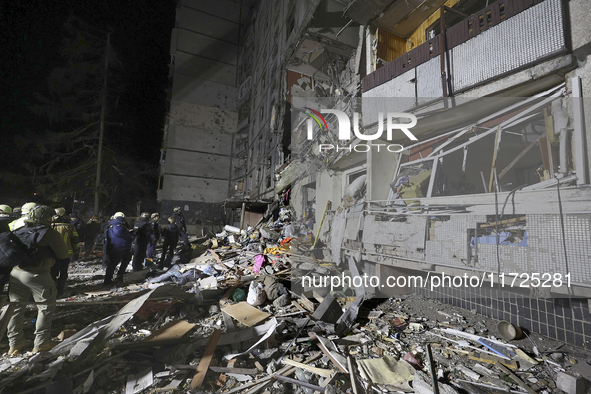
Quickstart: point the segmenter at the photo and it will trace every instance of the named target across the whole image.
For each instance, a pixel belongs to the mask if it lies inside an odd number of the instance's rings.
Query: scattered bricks
[[[569,394],[585,394],[585,382],[583,378],[577,377],[561,372],[559,372],[556,379],[556,387],[561,390]]]

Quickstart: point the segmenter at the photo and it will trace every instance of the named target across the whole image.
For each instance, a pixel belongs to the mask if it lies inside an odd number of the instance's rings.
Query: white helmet
[[[126,217],[124,213],[122,212],[116,212],[113,216],[113,218],[117,218],[119,217],[124,218]]]
[[[10,206],[3,204],[1,204],[0,207],[0,213],[7,214],[12,214],[13,212],[12,208]]]
[[[29,203],[25,203],[21,208],[21,215],[23,216],[27,216],[31,210],[32,210],[39,204],[37,204],[33,202],[27,202]]]

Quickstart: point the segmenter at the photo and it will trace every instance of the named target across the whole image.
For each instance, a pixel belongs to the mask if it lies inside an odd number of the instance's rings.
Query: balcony
[[[419,105],[419,98],[436,98],[455,95],[480,85],[532,66],[548,59],[567,53],[564,10],[560,0],[500,0],[445,30],[443,40],[440,34],[383,66],[363,79],[363,97],[415,97]],[[442,42],[445,46],[443,62],[441,59]]]

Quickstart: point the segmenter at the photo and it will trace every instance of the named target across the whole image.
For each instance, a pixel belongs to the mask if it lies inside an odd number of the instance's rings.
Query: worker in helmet
[[[50,273],[51,268],[55,263],[56,259],[63,259],[67,257],[68,250],[60,234],[50,227],[50,222],[55,213],[53,208],[41,205],[34,208],[29,212],[27,227],[16,230],[17,236],[21,233],[34,232],[32,238],[36,239],[36,247],[46,252],[39,253],[33,263],[23,267],[19,265],[13,268],[10,274],[9,287],[10,302],[16,304],[13,314],[8,324],[7,333],[10,348],[8,352],[9,357],[17,355],[29,345],[24,336],[24,322],[26,306],[32,296],[37,305],[38,312],[35,327],[34,353],[50,350],[53,345],[51,338],[51,325],[54,313],[57,290]]]
[[[39,204],[37,204],[33,202],[29,202],[24,204],[21,208],[21,217],[11,222],[9,225],[10,230],[13,231],[25,226],[26,222],[30,219],[28,219],[28,214]]]
[[[65,208],[61,207],[55,209],[55,214],[52,219],[52,228],[58,232],[62,237],[68,249],[68,254],[66,258],[57,260],[51,271],[52,276],[56,284],[58,293],[57,296],[60,297],[63,295],[66,285],[68,274],[68,270],[69,264],[73,256],[77,256],[79,252],[79,235],[75,227],[70,224],[70,219],[66,214]]]
[[[180,205],[174,208],[173,212],[173,216],[176,220],[175,222],[178,227],[180,231],[180,236],[186,246],[190,246],[186,232],[187,232],[187,228],[184,216],[183,216]]]
[[[160,217],[159,213],[155,212],[157,213],[152,213],[150,222],[152,230],[151,238],[147,248],[146,259],[147,261],[151,262],[153,261],[156,245],[160,237],[160,225],[159,223]]]
[[[161,257],[158,265],[160,269],[171,266],[171,262],[174,256],[174,253],[179,240],[180,230],[175,217],[169,217],[168,220],[169,224],[165,226],[162,233],[164,240],[163,248]]]
[[[152,232],[152,228],[149,221],[150,219],[150,213],[144,211],[134,225],[134,235],[135,235],[133,243],[133,261],[132,263],[134,271],[141,271],[144,267],[148,244],[150,243]]]
[[[1,203],[0,208],[0,232],[6,232],[10,231],[9,225],[12,220],[12,214],[13,212],[11,207],[7,205]]]
[[[106,270],[104,281],[104,285],[112,285],[115,268],[120,264],[116,280],[119,283],[123,283],[123,276],[131,258],[131,231],[125,219],[125,214],[122,212],[118,212],[113,215],[113,219],[107,224],[104,235],[103,252],[103,266]]]
[[[84,237],[83,235],[84,243],[84,248],[85,250],[84,257],[88,257],[92,253],[94,252],[94,249],[97,242],[97,237],[101,232],[102,227],[101,223],[96,216],[92,215],[87,222],[84,227]]]

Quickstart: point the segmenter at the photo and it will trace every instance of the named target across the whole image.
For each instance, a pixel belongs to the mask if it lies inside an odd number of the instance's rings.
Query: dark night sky
[[[117,109],[123,116],[119,119],[123,124],[118,127],[110,127],[106,130],[105,139],[127,157],[146,162],[157,168],[162,137],[162,129],[165,113],[170,37],[171,31],[174,26],[175,6],[174,1],[126,0],[113,0],[45,1],[18,0],[5,2],[0,7],[0,40],[2,51],[2,59],[0,67],[0,130],[3,147],[10,146],[14,135],[26,131],[41,133],[46,129],[51,129],[44,120],[31,115],[29,108],[34,102],[33,93],[42,89],[45,84],[48,73],[56,64],[62,36],[62,25],[70,13],[82,19],[89,24],[102,30],[112,29],[111,42],[122,65],[125,90],[119,97]],[[3,153],[0,171],[14,169],[19,157]]]

